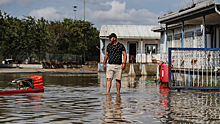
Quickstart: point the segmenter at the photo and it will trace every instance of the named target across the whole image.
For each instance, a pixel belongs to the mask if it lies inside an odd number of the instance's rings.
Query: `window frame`
[[[148,46],[152,46],[153,49],[153,46],[157,46],[156,47],[155,53],[152,52],[152,55],[155,54],[153,55],[158,54],[158,44],[145,44],[145,51],[146,55],[150,55],[150,53],[147,53]],[[153,50],[152,48],[151,52]]]

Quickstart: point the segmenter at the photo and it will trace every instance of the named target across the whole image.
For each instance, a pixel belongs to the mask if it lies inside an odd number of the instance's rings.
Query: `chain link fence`
[[[89,56],[87,61],[98,61],[99,63],[100,59],[100,56]]]
[[[63,54],[53,54],[49,53],[37,54],[31,54],[24,52],[22,52],[15,56],[11,55],[10,56],[10,57],[0,55],[2,57],[1,62],[2,60],[2,64],[42,64],[43,66],[43,68],[82,68],[82,55]],[[97,61],[97,57],[91,57],[90,59],[95,61],[96,59]]]
[[[24,52],[23,52],[14,57],[13,55],[9,55],[12,57],[2,57],[2,64],[4,60],[4,64],[42,64],[44,69],[45,68],[82,68],[83,62],[83,56],[81,55],[63,54],[53,54],[49,53],[35,54],[31,54]],[[100,60],[100,56],[89,56],[86,58],[86,62],[85,65],[87,65],[90,67],[97,67]],[[1,54],[0,56],[2,56]],[[7,59],[4,59],[5,58]]]
[[[100,56],[89,56],[85,64],[89,66],[90,67],[98,67],[98,63],[100,60]]]
[[[66,54],[54,54],[46,53],[45,56],[45,60],[41,63],[43,64],[43,68],[81,68],[82,66],[82,55],[78,55]]]
[[[22,52],[16,55],[5,55],[3,56],[2,54],[0,55],[2,63],[3,64],[32,64],[32,61],[33,63],[36,62],[31,59],[37,58],[35,54],[33,54],[29,55],[29,54],[25,52]],[[39,63],[37,60],[38,64],[39,64]]]

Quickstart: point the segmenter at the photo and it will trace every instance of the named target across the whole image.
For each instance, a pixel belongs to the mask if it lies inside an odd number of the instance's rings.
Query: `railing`
[[[178,89],[220,89],[220,74],[218,71],[220,64],[220,48],[169,48],[168,59],[169,59],[169,85],[171,88]],[[171,64],[170,62],[175,61]]]

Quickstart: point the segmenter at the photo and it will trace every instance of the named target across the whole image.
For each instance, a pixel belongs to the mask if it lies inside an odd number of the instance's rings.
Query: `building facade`
[[[160,48],[160,34],[156,32],[151,31],[151,29],[155,26],[151,25],[106,25],[102,25],[100,33],[100,63],[102,64],[104,60],[104,58],[106,51],[107,46],[110,42],[108,38],[108,37],[111,33],[115,33],[117,36],[117,41],[121,43],[125,46],[127,55],[127,63],[142,63],[153,62],[151,61],[155,59],[155,60],[160,58],[160,52],[159,54]]]
[[[161,57],[160,60],[165,61],[167,61],[168,48],[172,47],[175,48],[220,48],[220,11],[219,13],[220,7],[220,0],[207,0],[202,2],[196,3],[192,3],[190,7],[162,16],[157,19],[160,24],[161,25],[153,28],[152,27],[152,31],[156,32],[160,32],[161,37],[160,46],[160,53]]]
[[[161,57],[160,60],[168,64],[169,80],[169,84],[170,88],[177,89],[220,89],[220,78],[219,74],[220,66],[220,13],[220,0],[204,0],[201,2],[193,3],[192,0],[191,6],[180,10],[176,12],[171,12],[158,18],[159,26],[152,28],[152,31],[161,33],[160,52]]]

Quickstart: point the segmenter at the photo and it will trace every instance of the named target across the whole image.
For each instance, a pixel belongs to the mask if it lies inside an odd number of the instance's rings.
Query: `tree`
[[[24,55],[24,53],[28,53],[30,57],[34,58],[39,60],[39,61],[43,59],[45,53],[64,54],[72,54],[83,55],[85,49],[86,53],[86,57],[91,56],[99,56],[99,50],[95,47],[99,45],[99,33],[97,29],[93,25],[91,22],[80,20],[75,20],[66,18],[62,21],[49,21],[44,19],[43,17],[39,19],[34,19],[36,18],[30,16],[26,16],[22,19],[18,19],[17,17],[13,17],[6,13],[5,12],[2,14],[0,9],[0,24],[1,22],[0,30],[1,34],[0,39],[0,55],[5,59],[12,56],[15,59],[22,58]]]

